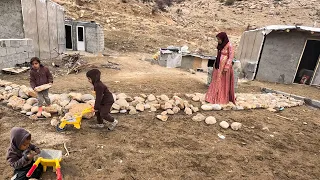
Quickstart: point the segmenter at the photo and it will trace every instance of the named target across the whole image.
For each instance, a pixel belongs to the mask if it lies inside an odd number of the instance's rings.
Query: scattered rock
[[[213,104],[212,106],[213,110],[218,111],[220,111],[222,109],[221,105],[217,104]]]
[[[152,112],[156,112],[158,110],[153,106],[151,106],[150,111]]]
[[[79,102],[75,100],[71,100],[68,105],[67,104],[64,108],[67,110],[69,110],[73,105],[78,104],[79,104]]]
[[[21,111],[20,112],[20,113],[25,114],[28,112],[24,110],[23,110]]]
[[[9,98],[8,102],[8,106],[12,107],[14,109],[22,109],[26,101],[26,100],[23,99],[16,96],[13,96]]]
[[[45,118],[51,118],[51,114],[47,112],[43,111],[42,114]]]
[[[116,114],[120,112],[119,110],[113,110],[109,113],[114,114]]]
[[[173,110],[169,109],[167,109],[167,113],[170,115],[174,115],[175,113],[174,114]]]
[[[32,106],[38,102],[39,101],[35,98],[30,98],[26,100],[26,104],[28,104]]]
[[[184,112],[188,115],[192,115],[192,110],[189,108],[185,108]]]
[[[229,123],[225,121],[221,121],[223,122],[219,122],[221,123],[219,124],[222,128],[227,129],[229,127]]]
[[[144,107],[145,111],[146,109],[150,109],[151,107],[151,105],[149,104],[145,104]]]
[[[169,113],[166,111],[164,111],[160,114],[163,115],[167,115]]]
[[[157,118],[162,121],[164,121],[164,122],[168,120],[168,116],[166,115],[157,115]]]
[[[304,125],[307,125],[307,122],[303,122]]]
[[[173,107],[173,111],[176,115],[181,109],[179,107]]]
[[[156,99],[156,97],[152,94],[150,94],[147,99],[149,102],[155,101]]]
[[[195,74],[196,73],[195,70],[191,69],[189,69],[189,71],[191,74]]]
[[[121,93],[117,95],[116,94],[116,99],[125,99],[129,96],[125,95],[127,94]]]
[[[89,94],[85,94],[81,96],[81,100],[82,102],[86,102],[92,100],[94,100],[95,99],[93,95]]]
[[[198,112],[199,110],[199,108],[198,107],[194,107],[192,106],[191,108],[193,112]]]
[[[199,113],[191,119],[194,121],[195,121],[199,122],[204,120],[207,118],[205,116]]]
[[[115,103],[112,105],[112,108],[116,110],[120,110],[120,105],[119,105]]]
[[[143,112],[145,109],[144,104],[140,103],[137,105],[136,106],[136,110]]]
[[[129,113],[130,115],[134,115],[138,113],[136,109],[133,107],[131,107]]]
[[[233,122],[231,125],[231,129],[236,131],[240,129],[242,126],[242,124],[238,122]]]
[[[69,96],[74,100],[78,101],[82,101],[82,94],[80,93],[71,92],[70,94],[69,92]]]
[[[145,101],[145,99],[141,97],[134,97],[134,100],[137,101],[141,103]]]
[[[165,105],[164,109],[172,109],[173,107],[173,106],[170,102],[166,102]]]
[[[92,106],[88,104],[84,103],[78,103],[80,104],[76,104],[72,106],[69,110],[69,113],[73,115],[76,114],[81,114],[83,110],[87,109],[88,108],[92,108]],[[94,116],[94,112],[89,112],[91,113],[87,113],[83,115],[83,118],[88,119],[92,118]]]
[[[5,91],[9,91],[13,89],[12,88],[11,86],[6,86],[5,89]]]
[[[134,99],[130,97],[128,97],[124,99],[128,102],[132,102]]]
[[[277,110],[273,108],[268,108],[267,110],[271,112],[276,112]]]
[[[195,96],[191,99],[196,102],[200,101],[200,98],[197,96]]]
[[[205,111],[209,111],[213,110],[213,106],[209,104],[204,104],[206,105],[203,105],[202,104],[201,109]]]
[[[127,109],[125,108],[129,107],[129,103],[124,99],[120,99],[115,102],[115,103],[119,105],[121,109]]]
[[[215,124],[217,123],[215,122],[217,122],[215,117],[211,116],[207,117],[205,120],[206,124],[210,125]]]
[[[26,115],[28,116],[30,116],[34,113],[30,112],[27,112]]]
[[[141,97],[145,99],[147,98],[147,95],[143,94],[140,94]]]
[[[170,100],[168,96],[166,95],[161,95],[160,98],[161,100],[166,102]]]
[[[30,111],[32,107],[32,106],[26,103],[26,104],[23,105],[22,110],[25,111]]]
[[[37,107],[39,106],[35,106],[31,108],[31,112],[33,113],[37,113],[39,108]]]
[[[28,90],[28,88],[24,86],[25,87],[20,88],[18,93],[19,97],[23,98],[24,99],[28,99],[29,97],[27,93],[26,93]]]
[[[54,118],[51,120],[51,126],[56,127],[60,122],[58,119]]]

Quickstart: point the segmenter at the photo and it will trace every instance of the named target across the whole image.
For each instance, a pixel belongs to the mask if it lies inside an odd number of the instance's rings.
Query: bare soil
[[[146,112],[135,115],[114,115],[120,122],[115,131],[109,132],[105,130],[91,130],[88,125],[95,123],[95,119],[83,121],[81,129],[77,130],[71,127],[65,133],[57,133],[54,128],[50,126],[50,120],[34,121],[2,105],[0,109],[0,146],[2,150],[0,154],[0,179],[9,179],[12,174],[12,169],[6,162],[6,150],[9,145],[10,129],[15,126],[24,127],[32,133],[34,143],[41,148],[60,149],[65,154],[63,143],[67,145],[71,156],[63,157],[62,170],[65,180],[102,179],[136,180],[145,179],[247,179],[315,180],[320,178],[320,129],[320,110],[305,106],[293,108],[288,108],[279,114],[293,120],[286,120],[266,110],[206,112],[200,112],[207,116],[211,115],[216,117],[218,122],[225,120],[230,123],[235,121],[243,123],[243,128],[238,131],[220,129],[218,124],[208,126],[203,122],[195,122],[191,120],[192,116],[187,116],[183,113],[171,116],[166,123],[155,119],[155,113]],[[99,68],[102,72],[102,79],[110,88],[114,92],[124,92],[131,95],[144,93],[163,94],[205,92],[207,88],[204,84],[205,74],[191,74],[185,71],[177,69],[168,69],[153,65],[146,61],[139,60],[141,54],[127,54],[117,57],[88,58],[90,62],[98,67],[108,60],[122,65],[120,71],[103,68]],[[81,72],[77,75],[60,76],[56,78],[51,92],[57,93],[74,91],[83,92],[90,92],[92,88],[86,79],[85,72]],[[238,92],[259,92],[261,86],[269,86],[270,84],[255,82],[250,82],[240,85]],[[28,73],[15,76],[1,75],[1,79],[13,81],[18,84],[28,84]],[[55,180],[55,174],[49,170],[44,174],[43,179],[48,180]],[[317,88],[304,87],[309,90],[319,92]],[[218,137],[219,133],[225,136],[224,141]],[[282,88],[281,85],[273,85],[274,88]],[[286,86],[295,90],[295,86]]]

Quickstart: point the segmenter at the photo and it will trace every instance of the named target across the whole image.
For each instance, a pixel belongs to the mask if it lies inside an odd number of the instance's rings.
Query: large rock
[[[198,121],[197,122],[203,121],[207,118],[205,116],[200,113],[199,113],[191,119],[194,121]]]
[[[44,108],[45,111],[49,113],[55,113],[62,112],[62,107],[56,104],[52,104],[51,106],[47,107]]]
[[[13,97],[14,96],[19,96],[19,88],[16,88],[12,90]]]
[[[129,107],[129,103],[124,99],[120,99],[115,102],[115,103],[119,105],[120,107],[120,109],[127,109]]]
[[[200,97],[196,96],[195,96],[191,99],[196,102],[200,101]]]
[[[184,109],[185,108],[184,103],[181,99],[178,99],[175,101],[176,107],[177,105],[180,109]]]
[[[33,106],[31,109],[32,114],[33,113],[37,113],[39,108],[37,107],[39,106]]]
[[[173,107],[173,106],[170,102],[166,102],[165,105],[165,109],[172,109]]]
[[[163,94],[163,95],[160,96],[160,98],[161,100],[166,102],[170,100],[168,96]]]
[[[199,108],[197,107],[192,106],[191,108],[193,112],[198,112],[199,110]]]
[[[117,97],[115,98],[120,99],[125,99],[129,96],[125,95],[127,94],[121,93],[115,96]]]
[[[222,109],[221,105],[217,104],[213,104],[212,106],[213,110],[218,111],[220,111]]]
[[[71,109],[73,105],[78,104],[79,104],[79,102],[75,100],[71,100],[68,105],[67,104],[64,108],[67,110]]]
[[[160,104],[152,104],[152,106],[156,108],[158,111],[161,107],[161,105]]]
[[[242,126],[242,124],[238,122],[233,122],[231,125],[231,129],[236,131],[240,129]]]
[[[164,122],[168,120],[168,116],[166,115],[157,115],[157,118],[162,121],[164,121]]]
[[[136,106],[136,110],[141,111],[139,112],[143,112],[145,109],[144,104],[140,103]]]
[[[83,110],[88,109],[86,108],[91,108],[93,107],[88,104],[84,103],[78,103],[80,104],[76,104],[71,107],[71,109],[69,109],[69,113],[74,115],[75,114],[81,114]],[[90,112],[90,113],[85,114],[84,113],[83,118],[89,119],[93,117],[94,116],[94,112]]]
[[[184,112],[188,115],[192,115],[192,111],[191,108],[187,108],[189,107],[185,108]]]
[[[10,86],[6,86],[5,89],[5,91],[11,91],[13,88]]]
[[[133,100],[130,104],[129,102],[130,105],[135,107],[136,106],[140,103],[143,103],[143,101],[134,100],[134,102]]]
[[[19,97],[24,98],[22,99],[27,99],[29,97],[28,94],[28,88],[25,86],[21,86],[18,93]]]
[[[151,106],[150,111],[152,112],[156,112],[158,110],[153,106]]]
[[[53,118],[50,123],[52,125],[50,126],[56,127],[60,122],[58,119],[54,118]]]
[[[124,114],[128,112],[126,111],[128,110],[124,109],[119,111],[121,112],[119,113]]]
[[[91,101],[87,101],[86,103],[92,106],[93,108],[95,104],[95,100],[89,100]]]
[[[130,115],[134,115],[138,113],[136,109],[135,108],[131,106],[130,109],[129,113]]]
[[[147,103],[148,104],[144,104],[144,109],[147,110],[145,109],[150,109],[151,107],[151,105]]]
[[[70,94],[69,92],[69,96],[74,100],[78,101],[78,102],[82,101],[82,94],[80,93],[71,92]]]
[[[120,105],[119,105],[115,103],[112,105],[112,108],[116,110],[120,110]]]
[[[227,129],[229,127],[229,123],[225,121],[221,121],[223,122],[220,122],[219,126],[220,124],[220,128],[221,127],[225,129]]]
[[[70,102],[71,101],[60,101],[60,104],[59,105],[63,107],[67,106]]]
[[[28,104],[32,106],[37,103],[38,103],[38,100],[35,98],[30,98],[26,100],[26,104]]]
[[[206,124],[210,125],[215,124],[217,123],[215,122],[217,122],[215,117],[211,116],[207,117],[205,120]]]
[[[81,96],[81,100],[82,102],[86,102],[92,100],[94,100],[95,99],[93,95],[89,94],[85,94]]]
[[[13,96],[9,98],[8,102],[8,106],[12,107],[12,108],[17,110],[22,109],[26,101],[26,100],[23,99],[16,96]]]
[[[213,110],[213,106],[209,104],[204,104],[206,105],[203,105],[202,104],[201,109],[205,111],[209,111]]]
[[[48,89],[52,87],[52,85],[48,84],[43,84],[45,85],[38,86],[33,89],[38,92]]]
[[[167,113],[170,115],[176,114],[172,111],[174,110],[168,109],[167,108]]]
[[[117,114],[121,111],[117,110],[111,110],[111,112],[109,113],[113,114]]]
[[[141,97],[145,99],[147,98],[147,95],[143,94],[140,94]]]
[[[26,104],[23,105],[22,109],[23,111],[27,111],[27,112],[31,110],[32,106],[26,103]]]
[[[145,101],[145,99],[141,97],[134,97],[134,100],[137,101],[141,103]]]
[[[152,94],[150,94],[147,98],[148,101],[151,102],[156,100],[156,97]]]
[[[45,111],[42,111],[42,115],[46,118],[51,118],[51,114]]]
[[[175,114],[179,113],[180,109],[179,107],[175,106],[176,107],[172,107],[174,108],[172,109]]]

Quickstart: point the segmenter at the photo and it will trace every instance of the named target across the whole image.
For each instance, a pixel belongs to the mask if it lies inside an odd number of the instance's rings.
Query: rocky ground
[[[113,114],[121,122],[115,131],[109,132],[105,129],[100,131],[89,129],[89,124],[95,123],[94,118],[90,120],[84,119],[80,130],[70,127],[64,133],[57,133],[50,123],[51,119],[34,121],[17,111],[2,105],[0,114],[1,148],[5,150],[8,146],[10,129],[14,126],[19,126],[28,129],[33,134],[33,142],[42,148],[52,148],[62,150],[65,155],[64,142],[70,152],[69,156],[64,156],[62,164],[62,171],[65,179],[184,179],[317,179],[320,175],[318,157],[320,153],[319,124],[319,109],[303,106],[287,108],[277,113],[264,109],[250,109],[238,111],[213,111],[204,109],[196,97],[206,92],[207,87],[204,82],[205,74],[200,73],[192,74],[183,70],[162,68],[149,62],[140,60],[145,55],[134,53],[114,57],[86,58],[88,62],[96,65],[102,72],[102,79],[119,98],[125,94],[132,97],[148,95],[147,99],[151,101],[155,98],[168,99],[161,94],[165,94],[171,99],[175,93],[179,93],[195,107],[199,108],[198,112],[188,116],[184,110],[172,116],[166,110],[168,118],[165,122],[157,118],[164,110],[153,112],[149,109],[137,114]],[[92,96],[83,96],[76,93],[91,94],[92,88],[85,78],[85,72],[81,72],[77,75],[73,74],[55,77],[53,86],[50,91],[54,93],[71,93],[76,101],[84,102],[92,100]],[[271,87],[281,90],[284,86],[255,82],[241,83],[237,93],[255,94],[251,100],[255,102],[261,87]],[[28,86],[28,73],[17,75],[1,75],[0,79],[5,79],[14,83]],[[286,85],[286,89],[296,88],[301,93],[300,88],[305,90],[303,95],[314,98],[319,98],[319,89],[307,86],[297,86]],[[2,163],[0,167],[0,179],[9,179],[12,172],[6,163]],[[121,70],[112,69],[101,67],[108,61],[118,63]],[[44,179],[54,179],[55,175],[50,171],[44,175]],[[5,162],[5,151],[1,151],[0,156],[1,161]],[[190,99],[183,96],[190,93]],[[28,88],[24,88],[22,92],[26,93]],[[154,93],[155,97],[149,96]],[[53,67],[49,68],[54,71]]]

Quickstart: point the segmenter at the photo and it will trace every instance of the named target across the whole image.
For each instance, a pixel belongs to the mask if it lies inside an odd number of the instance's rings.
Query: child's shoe
[[[105,125],[103,124],[97,124],[93,125],[90,125],[90,128],[95,129],[101,129],[105,127]]]
[[[114,122],[111,123],[110,127],[108,127],[109,132],[110,131],[114,130],[114,129],[117,125],[118,124],[118,120],[115,119]]]

